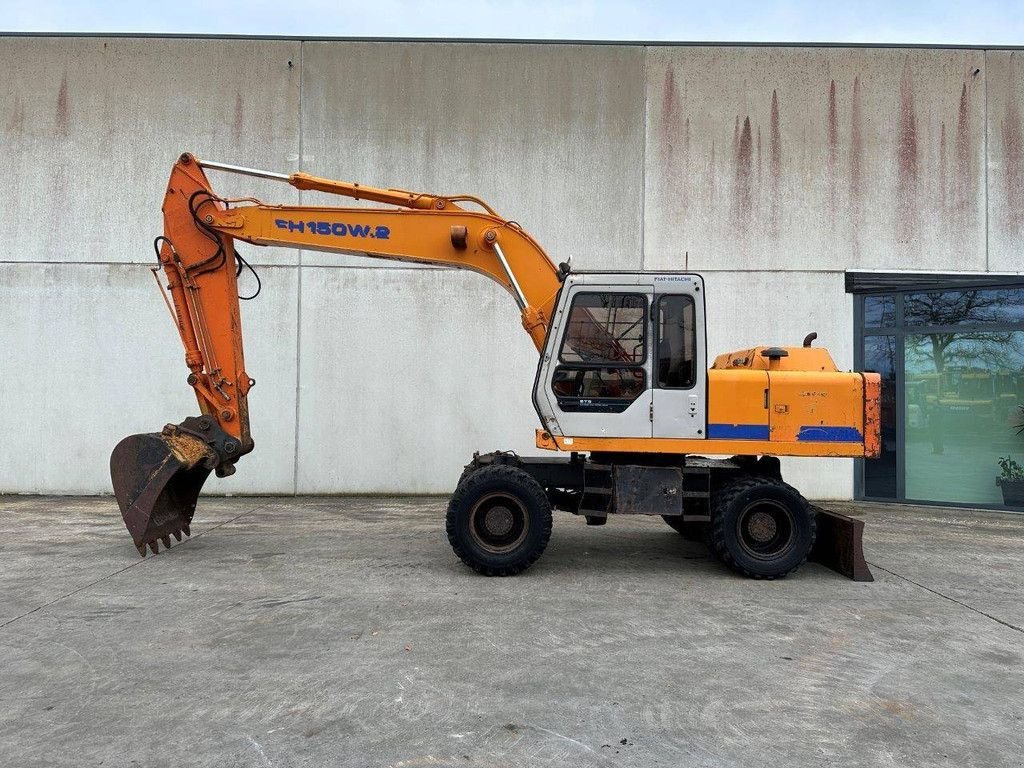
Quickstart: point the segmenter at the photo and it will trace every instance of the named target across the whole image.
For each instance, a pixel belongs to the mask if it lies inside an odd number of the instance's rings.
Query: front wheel
[[[816,532],[815,517],[806,500],[792,487],[777,479],[761,476],[744,476],[734,480],[716,493],[712,506],[711,545],[715,554],[732,569],[748,577],[768,579],[781,578],[796,570],[805,562],[814,544]]]
[[[493,464],[473,471],[463,477],[449,503],[446,521],[447,535],[452,548],[462,561],[478,572],[490,576],[508,576],[523,572],[540,557],[547,545],[552,527],[551,505],[543,488],[525,471],[511,465]]]

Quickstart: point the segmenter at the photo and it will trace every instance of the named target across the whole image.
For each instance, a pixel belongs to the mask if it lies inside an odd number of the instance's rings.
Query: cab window
[[[564,363],[613,363],[642,365],[645,359],[645,324],[647,304],[646,297],[638,294],[606,293],[580,293],[573,300],[559,358]]]
[[[573,299],[559,355],[560,365],[555,369],[551,384],[561,410],[569,412],[588,411],[622,412],[648,388],[645,366],[647,355],[648,301],[643,294],[588,292],[577,294]]]
[[[660,297],[657,302],[656,324],[658,333],[655,370],[658,388],[691,389],[696,383],[696,336],[695,305],[692,297],[685,295],[669,295]]]

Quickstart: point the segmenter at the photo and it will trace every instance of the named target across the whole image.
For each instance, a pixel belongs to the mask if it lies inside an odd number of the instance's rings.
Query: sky
[[[621,2],[613,0],[571,0],[557,3],[537,0],[478,0],[474,2],[387,0],[249,0],[243,3],[208,0],[117,0],[82,2],[67,0],[0,0],[0,30],[11,32],[125,32],[313,36],[481,38],[751,42],[829,42],[992,45],[1024,45],[1024,0],[934,0],[888,0],[839,0],[820,2],[784,0]]]

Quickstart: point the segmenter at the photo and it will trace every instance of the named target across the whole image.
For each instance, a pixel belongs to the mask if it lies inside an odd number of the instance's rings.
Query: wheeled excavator
[[[377,188],[297,173],[284,174],[207,161],[183,153],[174,164],[163,202],[164,232],[155,241],[158,262],[153,271],[182,339],[188,376],[201,412],[156,433],[127,436],[115,448],[110,459],[113,488],[125,523],[141,556],[188,536],[201,488],[211,472],[226,477],[254,447],[246,398],[255,383],[245,367],[237,276],[247,264],[234,245],[281,246],[466,269],[488,276],[511,295],[539,355],[532,398],[539,421],[535,444],[550,456],[522,456],[506,451],[473,454],[447,506],[446,530],[455,553],[470,567],[485,575],[513,575],[526,569],[542,555],[551,534],[552,509],[562,509],[600,526],[612,515],[658,515],[687,538],[704,540],[717,558],[744,576],[772,579],[790,574],[810,556],[854,578],[870,580],[861,545],[863,523],[814,506],[781,478],[779,456],[874,457],[880,450],[880,375],[839,371],[826,349],[812,345],[813,333],[799,346],[759,346],[721,355],[707,366],[705,287],[701,275],[674,271],[574,271],[568,263],[556,264],[520,225],[504,218],[478,197]],[[364,208],[278,205],[217,195],[206,171],[239,173],[374,204]]]

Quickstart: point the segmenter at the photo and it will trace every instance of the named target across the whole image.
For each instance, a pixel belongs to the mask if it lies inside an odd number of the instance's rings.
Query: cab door
[[[545,426],[550,432],[568,437],[651,437],[651,334],[650,315],[654,294],[651,284],[599,284],[586,279],[592,276],[572,276],[564,288],[538,374],[534,400]]]
[[[707,377],[705,320],[703,282],[698,275],[654,275],[654,299],[652,307],[653,344],[652,365],[652,412],[653,436],[665,438],[706,438]]]

